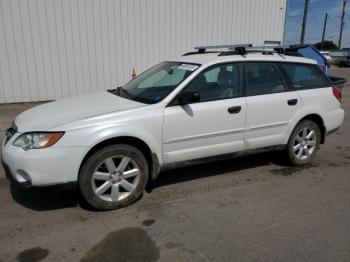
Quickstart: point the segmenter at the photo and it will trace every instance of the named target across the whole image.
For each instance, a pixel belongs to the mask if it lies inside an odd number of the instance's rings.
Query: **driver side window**
[[[242,83],[242,64],[235,63],[233,64],[223,64],[211,67],[205,70],[198,75],[185,87],[184,91],[189,91],[198,92],[200,95],[200,102],[206,102],[224,99],[239,97],[243,96]]]

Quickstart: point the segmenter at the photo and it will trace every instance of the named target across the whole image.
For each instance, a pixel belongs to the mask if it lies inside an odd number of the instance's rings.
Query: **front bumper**
[[[31,181],[31,179],[29,178],[22,180],[24,179],[19,180],[15,179],[13,174],[11,173],[10,168],[6,165],[4,161],[2,160],[1,162],[7,178],[11,183],[11,184],[15,184],[25,188],[30,188],[32,186]]]
[[[46,186],[74,182],[78,181],[77,180],[81,161],[88,150],[86,147],[57,147],[53,146],[45,149],[34,149],[25,151],[21,148],[12,145],[13,141],[19,136],[15,134],[5,146],[5,140],[2,145],[2,160],[5,172],[10,181],[14,182],[26,187],[37,186]]]

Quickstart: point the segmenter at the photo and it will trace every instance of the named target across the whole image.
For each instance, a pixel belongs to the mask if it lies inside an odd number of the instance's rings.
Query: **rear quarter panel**
[[[289,127],[285,136],[285,144],[287,143],[291,133],[298,122],[306,116],[312,114],[317,114],[323,119],[326,130],[326,132],[340,127],[343,121],[344,115],[344,111],[341,107],[339,101],[335,98],[333,94],[332,87],[328,87],[324,88],[316,88],[312,89],[298,90],[297,92],[300,97],[302,105],[301,109],[294,115],[293,119],[289,122]]]

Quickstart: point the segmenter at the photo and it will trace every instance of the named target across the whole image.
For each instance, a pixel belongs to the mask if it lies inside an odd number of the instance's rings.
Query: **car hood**
[[[102,92],[80,95],[52,102],[37,106],[25,111],[16,117],[15,122],[19,132],[38,131],[44,131],[66,123],[90,117],[107,113],[125,110],[138,107],[145,106],[145,104],[126,99],[105,91]]]

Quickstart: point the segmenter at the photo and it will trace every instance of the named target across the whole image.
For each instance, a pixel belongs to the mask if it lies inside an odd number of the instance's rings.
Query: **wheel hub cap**
[[[116,172],[112,174],[110,178],[110,180],[114,183],[116,183],[121,182],[121,181],[123,174],[120,172]]]

